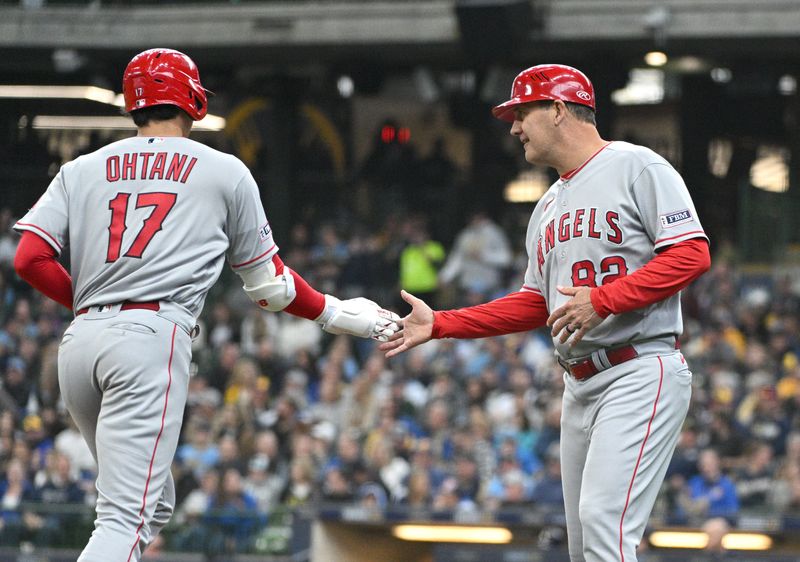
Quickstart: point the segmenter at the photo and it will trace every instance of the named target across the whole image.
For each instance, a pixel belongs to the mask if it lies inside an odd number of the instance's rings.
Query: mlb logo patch
[[[686,209],[677,211],[659,216],[663,228],[670,228],[691,221],[693,217],[689,209]]]
[[[261,242],[266,242],[269,237],[271,233],[271,229],[269,223],[267,223],[262,227],[258,231]]]

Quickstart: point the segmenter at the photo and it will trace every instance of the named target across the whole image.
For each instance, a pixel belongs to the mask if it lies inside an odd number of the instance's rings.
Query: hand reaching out
[[[400,330],[389,337],[388,341],[379,345],[380,350],[386,352],[386,357],[392,357],[428,341],[431,339],[434,319],[433,310],[422,300],[403,290],[401,294],[402,298],[412,306],[412,312],[400,320]]]

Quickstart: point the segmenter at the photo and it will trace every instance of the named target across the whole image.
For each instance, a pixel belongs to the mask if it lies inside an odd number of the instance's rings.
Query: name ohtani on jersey
[[[133,152],[120,155],[111,155],[106,160],[106,181],[115,182],[122,180],[169,180],[185,184],[189,177],[197,161],[196,157],[189,158],[186,154],[162,152]]]

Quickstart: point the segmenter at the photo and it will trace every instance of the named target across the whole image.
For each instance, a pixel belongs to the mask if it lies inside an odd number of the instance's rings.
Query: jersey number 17
[[[141,228],[124,257],[141,258],[143,253],[157,232],[161,230],[164,221],[176,202],[177,197],[176,193],[158,192],[140,193],[135,196],[135,208],[153,207],[151,214],[145,219]],[[126,219],[131,194],[121,192],[109,201],[108,207],[111,212],[111,220],[108,228],[109,234],[106,263],[113,263],[120,258],[123,234],[127,230]]]

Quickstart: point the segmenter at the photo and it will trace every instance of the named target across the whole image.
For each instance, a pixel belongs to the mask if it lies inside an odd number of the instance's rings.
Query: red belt
[[[558,361],[564,369],[572,375],[577,380],[585,380],[604,370],[596,366],[593,360],[589,358],[572,362],[567,362],[559,357]],[[612,367],[638,357],[638,353],[633,345],[627,345],[625,346],[609,349],[605,352],[608,362]]]
[[[158,301],[144,302],[138,302],[126,301],[121,304],[120,310],[145,309],[143,310],[160,311],[160,305]],[[77,311],[76,315],[81,315],[87,313],[91,307],[87,307]]]
[[[585,359],[568,362],[557,356],[558,363],[577,380],[581,381],[587,379],[604,370],[607,367],[598,368],[591,357]],[[615,366],[635,358],[639,355],[634,345],[626,345],[620,347],[610,348],[604,351],[606,358],[611,367]],[[676,337],[675,344],[675,349],[679,349],[679,343]]]

